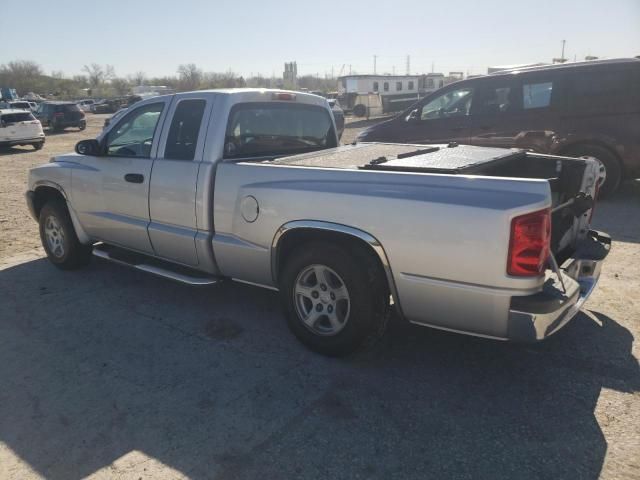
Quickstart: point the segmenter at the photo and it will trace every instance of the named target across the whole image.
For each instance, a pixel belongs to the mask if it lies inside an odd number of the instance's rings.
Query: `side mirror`
[[[89,139],[87,140],[83,140],[77,143],[75,147],[76,153],[83,155],[100,156],[100,145],[98,141],[94,139]]]
[[[419,120],[420,120],[420,110],[418,109],[413,109],[406,118],[406,121],[409,122],[415,122]]]

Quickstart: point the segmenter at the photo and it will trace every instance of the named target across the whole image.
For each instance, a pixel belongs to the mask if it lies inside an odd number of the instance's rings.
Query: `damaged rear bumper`
[[[577,314],[594,289],[599,278],[603,262],[610,250],[611,244],[610,236],[602,232],[592,230],[578,246],[574,255],[563,263],[559,271],[561,278],[554,272],[547,275],[542,291],[533,295],[512,297],[509,314],[508,327],[508,339],[517,341],[533,342],[545,339],[562,328]]]

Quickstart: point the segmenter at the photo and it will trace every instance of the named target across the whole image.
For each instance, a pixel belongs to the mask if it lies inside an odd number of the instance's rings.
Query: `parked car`
[[[255,89],[228,89],[161,96],[138,102],[96,138],[77,143],[76,154],[58,156],[29,172],[27,203],[39,225],[42,243],[50,261],[61,269],[80,268],[94,255],[187,284],[208,285],[230,279],[280,291],[290,329],[307,346],[326,355],[345,355],[383,334],[392,298],[397,315],[419,325],[503,340],[538,341],[556,332],[577,313],[598,280],[602,263],[610,248],[609,236],[589,229],[599,171],[596,160],[547,156],[516,150],[450,145],[423,147],[412,145],[366,144],[339,146],[333,117],[325,99],[304,93]]]
[[[34,116],[31,112],[20,109],[0,109],[0,147],[5,147],[27,145],[32,145],[36,150],[40,150],[44,146],[45,140],[45,136],[40,122]]]
[[[86,112],[90,112],[91,111],[91,107],[95,102],[96,104],[96,100],[92,99],[85,99],[77,102],[76,103],[82,111]]]
[[[83,131],[86,127],[86,122],[85,115],[75,103],[71,102],[42,102],[39,106],[36,112],[37,117],[43,125],[48,127],[50,131],[61,131],[69,127],[76,127]]]
[[[330,107],[334,117],[338,136],[339,140],[341,138],[344,131],[345,123],[345,117],[344,112],[341,107],[337,99],[326,99]]]
[[[26,101],[19,100],[19,101],[9,101],[6,108],[13,109],[25,110],[30,111],[32,110],[30,102]]]
[[[481,146],[526,148],[541,153],[575,156],[588,156],[596,158],[605,169],[606,175],[601,191],[606,194],[615,191],[622,180],[640,176],[640,144],[638,140],[640,127],[640,59],[624,59],[572,63],[503,71],[454,83],[434,92],[391,120],[373,126],[359,134],[358,141],[432,143],[455,141],[461,143]]]
[[[109,113],[114,113],[121,108],[124,103],[122,99],[111,99],[107,100],[104,100],[100,102],[92,104],[90,108],[91,112],[98,114]]]

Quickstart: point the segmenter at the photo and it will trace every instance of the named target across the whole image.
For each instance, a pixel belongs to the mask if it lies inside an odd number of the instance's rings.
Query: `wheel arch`
[[[53,182],[47,181],[37,183],[33,192],[33,213],[37,222],[42,207],[50,200],[59,200],[64,203],[70,216],[79,241],[83,244],[90,244],[91,240],[82,227],[73,208],[70,207],[66,193],[61,186]]]
[[[604,149],[614,156],[620,169],[621,177],[624,179],[626,175],[626,171],[624,163],[615,148],[606,142],[598,139],[577,139],[569,143],[564,145],[558,150],[557,155],[561,155],[566,156],[572,150],[582,147],[595,146]]]
[[[62,200],[66,205],[67,199],[66,193],[60,186],[52,182],[43,182],[38,184],[34,190],[33,201],[34,213],[37,219],[43,206],[44,206],[47,201],[55,199]]]
[[[330,222],[307,220],[299,220],[286,223],[278,229],[273,239],[271,249],[271,261],[272,277],[275,285],[279,284],[279,276],[286,258],[297,246],[307,242],[323,240],[351,247],[362,248],[373,257],[384,275],[389,291],[392,296],[397,313],[402,317],[402,312],[396,287],[388,257],[381,243],[372,235],[360,229]]]

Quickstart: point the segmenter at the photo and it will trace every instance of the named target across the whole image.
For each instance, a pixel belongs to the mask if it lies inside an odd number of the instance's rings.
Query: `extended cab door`
[[[411,143],[444,143],[454,141],[461,143],[468,143],[470,134],[469,117],[474,96],[474,87],[470,85],[461,85],[447,88],[435,93],[422,102],[415,112],[406,120],[406,124],[402,131],[402,142]]]
[[[122,117],[108,132],[101,142],[103,156],[78,156],[77,160],[86,168],[73,168],[72,185],[73,205],[77,212],[80,222],[91,237],[145,253],[154,253],[147,230],[149,222],[149,187],[153,158],[158,148],[161,126],[172,97],[147,100],[143,104],[138,104]]]
[[[153,166],[150,185],[149,200],[150,223],[148,231],[156,255],[170,260],[188,265],[195,265],[199,264],[196,250],[195,239],[198,227],[196,219],[196,187],[200,165],[202,161],[207,127],[211,113],[214,96],[206,93],[196,92],[180,96],[172,104],[162,132],[158,154]]]

